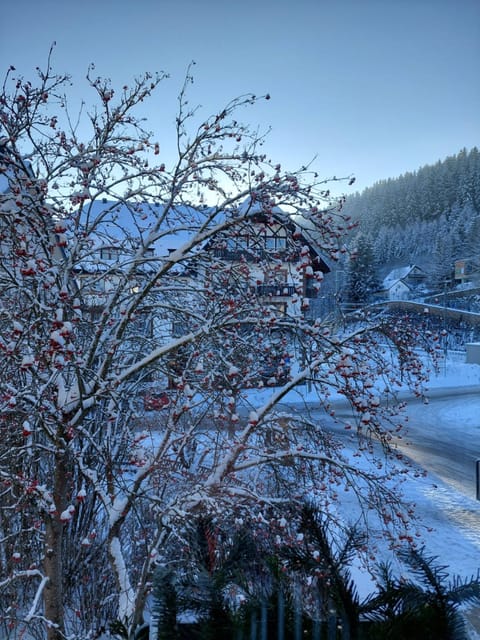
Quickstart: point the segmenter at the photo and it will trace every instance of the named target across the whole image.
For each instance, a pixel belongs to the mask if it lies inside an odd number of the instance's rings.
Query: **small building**
[[[466,343],[466,363],[471,364],[480,364],[480,342],[474,343]]]
[[[464,285],[468,286],[472,283],[477,285],[480,280],[480,270],[478,266],[478,260],[471,257],[469,258],[464,258],[456,260],[454,264],[454,279],[456,285]]]
[[[407,300],[417,297],[423,286],[427,278],[427,274],[419,267],[415,265],[409,265],[391,270],[383,281],[383,288],[377,293],[377,297],[392,300]]]

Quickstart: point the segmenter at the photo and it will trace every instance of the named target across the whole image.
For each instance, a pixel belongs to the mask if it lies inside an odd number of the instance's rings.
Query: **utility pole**
[[[476,499],[480,501],[480,459],[477,459],[476,462]]]

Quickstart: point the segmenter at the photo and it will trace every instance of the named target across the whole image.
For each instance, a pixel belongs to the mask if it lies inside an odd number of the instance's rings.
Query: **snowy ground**
[[[424,545],[428,556],[438,556],[438,564],[447,566],[451,577],[458,575],[464,578],[475,576],[480,568],[480,502],[476,501],[473,483],[463,487],[444,480],[430,470],[427,475],[411,473],[403,486],[405,500],[416,505],[416,512],[423,524],[413,528],[412,533],[419,546]],[[428,403],[423,404],[412,399],[410,411],[414,419],[427,422],[430,429],[442,429],[443,437],[449,429],[452,441],[464,438],[478,443],[480,432],[480,365],[465,364],[465,355],[452,352],[445,361],[440,363],[439,371],[432,376],[428,386]],[[301,411],[305,403],[314,411],[319,399],[304,386],[289,393],[282,402]],[[368,572],[359,567],[352,570],[361,597],[365,597],[376,588]],[[246,399],[252,408],[262,407],[277,390],[276,388],[259,389],[246,392]],[[380,536],[377,541],[376,560],[386,559],[396,561],[391,551],[387,551],[387,545]],[[473,627],[470,634],[471,640],[480,640],[480,607],[472,613]],[[345,404],[344,396],[330,397],[333,403]],[[350,507],[348,493],[342,501],[347,513]],[[402,572],[406,569],[396,562],[395,571]],[[410,393],[405,389],[400,392],[408,401]]]
[[[412,474],[404,487],[404,493],[407,500],[416,505],[416,511],[425,526],[418,533],[419,544],[424,544],[428,555],[438,556],[440,565],[447,565],[450,576],[459,575],[466,578],[476,575],[480,567],[480,502],[476,501],[474,487],[466,490],[442,479],[430,471],[426,477]],[[445,437],[445,429],[450,429],[452,437],[469,439],[479,443],[480,429],[480,365],[464,364],[464,356],[452,353],[442,362],[438,372],[430,379],[428,396],[431,400],[427,406],[422,406],[422,411],[430,412],[430,423],[438,425]],[[470,637],[480,640],[480,609],[476,609],[470,615],[472,626]],[[373,586],[367,575],[357,572],[355,577],[362,595],[367,595]],[[259,406],[271,392],[252,392],[250,402]],[[316,397],[305,389],[301,393],[303,401],[314,402]],[[298,391],[285,398],[285,403],[299,402]],[[478,395],[478,401],[470,396],[468,401],[463,402],[462,398],[466,392]],[[435,398],[442,398],[446,396],[453,400],[436,404]],[[412,413],[420,415],[413,406]]]

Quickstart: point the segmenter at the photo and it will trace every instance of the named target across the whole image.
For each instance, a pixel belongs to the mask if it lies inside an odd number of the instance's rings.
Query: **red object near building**
[[[170,403],[170,398],[166,392],[161,392],[157,393],[148,393],[144,395],[144,411],[156,411],[161,410],[167,407]]]

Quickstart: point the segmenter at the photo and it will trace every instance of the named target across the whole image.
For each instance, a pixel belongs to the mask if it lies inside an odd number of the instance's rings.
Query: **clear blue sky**
[[[83,79],[89,62],[95,62],[98,74],[108,76],[120,86],[143,71],[165,70],[172,75],[146,113],[161,142],[171,136],[178,92],[189,61],[197,61],[191,102],[203,104],[205,117],[242,92],[271,93],[272,99],[245,113],[245,120],[262,128],[272,127],[266,150],[286,168],[294,169],[317,155],[316,166],[324,177],[355,174],[358,189],[457,153],[462,147],[480,146],[480,0],[153,0],[9,0],[2,5],[0,17],[0,57],[4,70],[11,63],[31,78],[35,66],[44,64],[51,41],[57,41],[54,62],[57,71],[71,73],[74,79],[73,100],[91,99]]]

